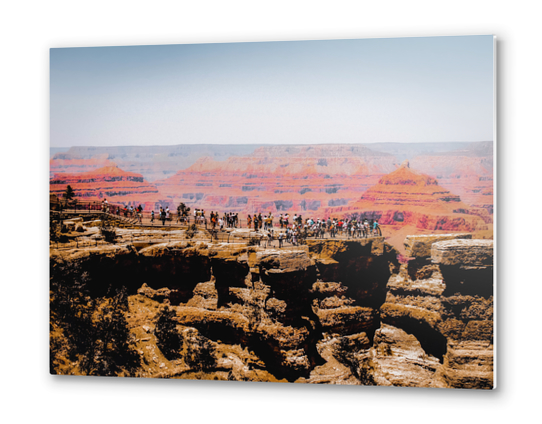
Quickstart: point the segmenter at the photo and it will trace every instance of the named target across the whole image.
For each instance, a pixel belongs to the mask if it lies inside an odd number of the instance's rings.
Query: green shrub
[[[189,366],[195,370],[207,371],[213,367],[216,363],[215,349],[211,341],[205,337],[194,331],[190,331],[185,337],[186,349],[184,360]]]
[[[67,358],[79,368],[78,373],[86,375],[112,376],[117,375],[133,375],[139,364],[139,358],[133,346],[125,317],[128,309],[127,294],[125,289],[118,290],[114,293],[100,298],[93,298],[88,289],[89,279],[87,274],[81,270],[77,264],[69,262],[56,264],[51,267],[50,290],[50,326],[61,329],[66,342],[65,347]],[[51,372],[56,373],[58,351],[60,344],[58,340],[51,340]]]
[[[157,338],[157,343],[159,348],[168,360],[176,359],[179,357],[182,344],[182,339],[177,330],[177,323],[175,319],[176,315],[174,311],[167,306],[159,312],[155,328],[155,334]]]

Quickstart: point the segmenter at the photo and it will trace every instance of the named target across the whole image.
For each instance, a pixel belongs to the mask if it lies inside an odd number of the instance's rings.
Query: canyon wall
[[[306,245],[284,249],[265,248],[241,243],[209,243],[201,241],[179,241],[136,248],[130,245],[51,251],[51,277],[53,283],[65,277],[67,267],[76,269],[75,285],[84,278],[90,298],[108,297],[112,291],[126,289],[128,293],[126,320],[140,363],[134,375],[149,377],[226,379],[244,381],[285,381],[303,383],[353,384],[434,387],[492,388],[493,326],[492,241],[469,239],[470,234],[407,238],[410,263],[401,265],[397,260],[397,252],[381,238],[357,240],[308,240]],[[169,333],[179,336],[177,348],[170,352],[164,348],[164,316],[171,313]],[[77,368],[54,353],[52,369],[57,373],[77,373]],[[53,328],[63,328],[53,307]],[[64,341],[60,329],[53,339],[59,347]]]
[[[493,219],[493,142],[478,143],[423,143],[419,144],[381,143],[366,145],[327,144],[323,145],[274,145],[270,146],[248,145],[195,145],[132,147],[73,147],[69,151],[56,153],[51,161],[51,193],[61,194],[68,184],[84,199],[108,199],[113,202],[142,205],[148,210],[168,206],[174,210],[181,202],[192,208],[223,212],[237,212],[243,220],[248,214],[272,212],[276,217],[280,212],[324,219],[330,216],[378,219],[380,224],[398,227],[408,226],[416,230],[441,231],[486,231],[490,237]],[[410,166],[400,166],[397,157],[411,156]]]
[[[239,212],[243,214],[262,212],[319,213],[326,207],[348,203],[355,200],[368,188],[377,182],[380,177],[395,169],[395,158],[391,155],[373,151],[362,146],[336,145],[297,146],[279,146],[259,147],[252,154],[245,156],[233,156],[222,162],[205,156],[188,168],[178,172],[172,177],[155,182],[160,192],[174,203],[182,202],[201,209]]]
[[[140,204],[148,209],[154,208],[156,203],[160,201],[160,195],[158,189],[154,185],[147,182],[142,175],[131,172],[124,171],[116,166],[106,166],[92,171],[72,174],[66,173],[55,174],[50,180],[50,194],[62,197],[68,185],[70,185],[74,193],[75,198],[83,202],[91,200],[100,200],[107,199],[111,203],[117,203],[137,206]]]
[[[232,155],[244,155],[252,152],[261,145],[230,145],[180,144],[171,146],[94,146],[90,147],[78,146],[72,147],[67,151],[55,153],[50,161],[50,174],[86,172],[114,164],[126,171],[141,174],[147,181],[151,182],[171,176],[181,169],[187,168],[202,156],[211,157],[217,160],[223,160]]]
[[[493,295],[493,240],[471,240],[469,234],[450,236],[409,236],[405,243],[412,260],[401,268],[401,272],[390,279],[386,301],[381,308],[382,323],[402,329],[416,337],[424,351],[439,359],[439,366],[435,368],[434,378],[448,387],[461,388],[493,388],[493,354],[494,350],[493,335],[494,324]],[[382,340],[389,345],[387,334]],[[376,340],[377,345],[383,342]]]
[[[434,178],[411,168],[409,162],[405,161],[398,169],[384,176],[373,186],[363,193],[358,201],[346,206],[327,208],[324,214],[350,216],[359,219],[377,219],[381,225],[409,225],[415,228],[432,230],[461,231],[487,230],[492,222],[492,218],[486,209],[471,207],[463,202],[460,197],[440,186],[438,181]]]
[[[493,142],[471,144],[463,149],[447,152],[419,155],[412,158],[410,166],[436,178],[441,186],[460,196],[463,201],[472,207],[486,209],[491,215],[493,211],[493,198],[494,166]]]

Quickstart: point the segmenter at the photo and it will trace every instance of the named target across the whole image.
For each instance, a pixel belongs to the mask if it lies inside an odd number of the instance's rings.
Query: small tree
[[[64,193],[64,197],[67,201],[72,200],[75,196],[75,194],[71,186],[69,185],[68,185]]]
[[[196,224],[191,224],[185,233],[186,237],[192,239],[194,236],[198,231]]]
[[[50,217],[50,241],[57,241],[60,239],[60,235],[62,224],[62,216],[60,213],[56,218],[51,212]]]
[[[159,312],[156,324],[155,332],[158,342],[158,346],[168,360],[176,359],[179,356],[182,345],[182,340],[180,335],[177,330],[176,312],[167,306]]]
[[[134,348],[125,316],[128,312],[128,296],[125,288],[108,293],[107,297],[99,298],[93,297],[89,288],[91,280],[88,274],[83,272],[79,263],[61,262],[51,267],[50,280],[50,329],[60,329],[60,336],[58,330],[51,338],[50,366],[53,375],[62,369],[62,364],[68,360],[79,374],[90,375],[134,375],[139,365],[139,356]]]
[[[188,332],[185,337],[186,349],[184,360],[192,369],[199,371],[209,371],[216,363],[216,358],[215,349],[211,341],[193,330]]]
[[[178,212],[179,210],[180,216],[186,217],[190,211],[190,207],[188,207],[183,203],[181,202],[177,208]]]

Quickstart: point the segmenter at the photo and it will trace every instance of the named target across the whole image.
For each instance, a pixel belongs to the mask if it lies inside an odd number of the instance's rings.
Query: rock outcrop
[[[95,146],[90,147],[78,146],[71,147],[67,152],[60,152],[55,154],[50,161],[50,174],[88,172],[106,166],[112,166],[116,165],[127,171],[143,175],[146,181],[152,182],[158,179],[166,178],[174,174],[181,169],[187,168],[204,155],[219,160],[223,160],[232,155],[244,155],[252,153],[259,145],[208,145],[180,144],[169,146]]]
[[[437,267],[431,261],[431,250],[434,243],[442,241],[460,239],[472,239],[472,235],[468,233],[456,233],[454,234],[422,235],[413,235],[405,237],[404,245],[407,257],[409,258],[406,268],[409,276],[412,281],[423,280],[430,277]]]
[[[134,341],[138,359],[137,375],[146,377],[197,378],[261,381],[286,381],[304,383],[355,384],[436,387],[493,388],[493,311],[492,280],[486,281],[492,268],[492,246],[490,241],[469,239],[470,234],[412,237],[407,240],[411,257],[420,260],[416,273],[397,261],[397,252],[380,237],[357,240],[308,240],[306,245],[280,249],[251,246],[248,242],[218,243],[185,240],[136,247],[133,243],[51,251],[52,296],[56,305],[63,292],[60,283],[86,288],[86,299],[98,299],[99,311],[106,311],[114,294],[127,290],[126,325]],[[52,327],[55,346],[66,346],[71,326],[64,326],[54,306]],[[79,365],[73,366],[54,350],[52,367],[59,373],[81,373]]]
[[[488,212],[484,209],[471,208],[461,201],[460,197],[441,187],[436,179],[410,168],[409,162],[405,161],[398,169],[381,178],[377,184],[366,191],[358,201],[348,206],[326,209],[325,213],[333,215],[341,213],[359,218],[377,219],[381,225],[410,225],[419,229],[452,231],[456,232],[463,231],[487,230],[492,220]]]
[[[429,387],[493,388],[493,240],[473,240],[458,234],[459,238],[440,241],[432,238],[431,256],[427,256],[427,243],[414,236],[407,242],[416,255],[414,265],[403,265],[400,273],[390,279],[386,301],[381,308],[382,321],[387,325],[402,329],[415,336],[426,354],[438,359],[439,363],[431,379],[427,383]]]
[[[99,168],[91,171],[78,173],[60,173],[53,176],[50,181],[50,193],[60,196],[64,193],[68,184],[72,187],[75,196],[79,201],[92,200],[100,200],[107,198],[110,203],[119,203],[136,206],[140,204],[150,209],[155,208],[155,203],[159,201],[160,197],[158,190],[155,186],[144,180],[143,175],[125,171],[113,165]]]
[[[472,208],[483,208],[493,215],[493,194],[494,190],[493,165],[494,159],[492,142],[485,142],[481,143],[473,143],[468,146],[448,152],[426,154],[413,157],[411,161],[413,167],[437,179],[441,186],[460,196],[462,200]]]
[[[315,214],[330,206],[346,204],[354,200],[369,187],[376,183],[381,176],[395,169],[395,158],[391,155],[374,151],[362,146],[340,145],[294,146],[262,146],[248,156],[232,156],[221,162],[210,157],[203,157],[191,166],[178,172],[173,176],[155,182],[161,193],[175,202],[181,202],[208,210],[236,211],[240,213],[259,212],[304,212]]]

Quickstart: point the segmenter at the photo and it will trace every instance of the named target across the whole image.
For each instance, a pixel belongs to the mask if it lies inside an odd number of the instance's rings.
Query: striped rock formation
[[[487,229],[492,220],[486,209],[473,208],[462,202],[459,196],[440,186],[436,179],[415,170],[411,169],[408,161],[404,161],[398,169],[381,178],[377,184],[366,191],[358,201],[349,206],[340,208],[330,208],[325,211],[331,215],[338,214],[345,214],[359,218],[377,219],[381,225],[409,225],[420,229],[454,231],[470,231]]]
[[[141,204],[147,208],[153,208],[160,198],[159,193],[156,187],[144,180],[143,175],[125,171],[115,166],[107,166],[91,171],[71,174],[65,173],[55,174],[50,181],[50,193],[60,196],[64,193],[69,184],[72,188],[78,201],[93,200],[101,200],[105,198],[111,203],[133,204],[137,205]]]

